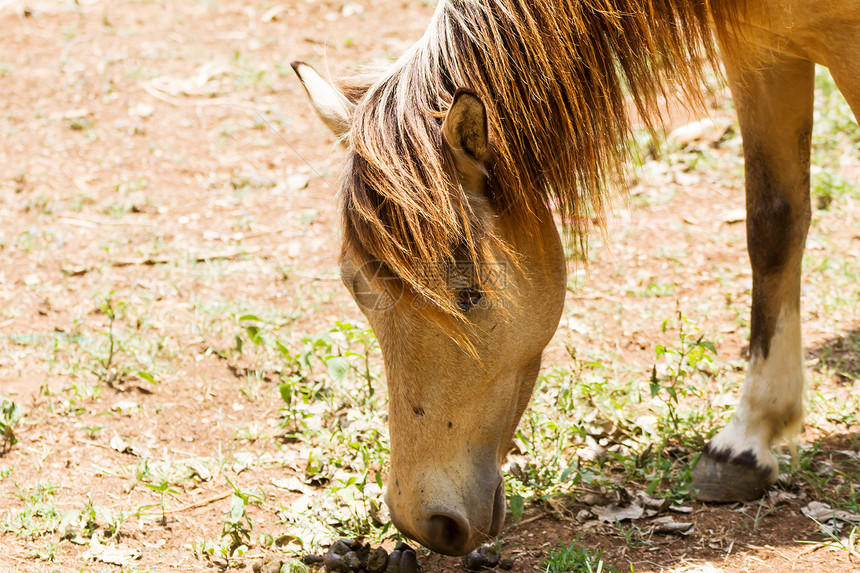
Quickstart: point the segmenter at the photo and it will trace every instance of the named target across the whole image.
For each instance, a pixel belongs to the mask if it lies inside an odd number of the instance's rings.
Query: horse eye
[[[457,294],[457,303],[460,310],[464,312],[469,310],[479,303],[482,298],[482,293],[475,289],[470,288],[461,290]]]

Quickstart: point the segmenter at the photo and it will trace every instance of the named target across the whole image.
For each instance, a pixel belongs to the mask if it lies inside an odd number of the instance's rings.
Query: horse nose
[[[420,541],[427,547],[436,552],[451,555],[461,555],[466,553],[472,548],[469,544],[471,536],[471,529],[468,521],[462,515],[452,512],[439,512],[432,515],[418,524]]]

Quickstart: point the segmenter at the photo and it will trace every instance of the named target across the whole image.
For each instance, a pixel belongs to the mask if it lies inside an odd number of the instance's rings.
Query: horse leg
[[[809,167],[813,104],[814,65],[811,61],[775,54],[768,54],[753,66],[726,61],[726,69],[736,104],[743,139],[746,176],[747,243],[753,276],[750,359],[740,401],[728,425],[711,440],[694,470],[693,494],[704,501],[736,501],[756,498],[778,478],[778,463],[770,448],[777,439],[798,433],[802,423],[802,398],[804,383],[800,318],[800,280],[802,256],[810,218]]]

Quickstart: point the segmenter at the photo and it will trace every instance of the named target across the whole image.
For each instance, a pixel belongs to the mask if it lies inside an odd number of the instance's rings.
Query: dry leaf
[[[694,527],[693,523],[679,522],[675,522],[673,517],[669,516],[665,516],[656,519],[652,522],[653,526],[652,533],[659,533],[666,534],[677,533],[683,535],[688,535],[693,532]]]
[[[119,544],[102,545],[94,540],[89,549],[81,555],[81,559],[99,561],[124,567],[128,565],[131,561],[136,560],[141,558],[140,550]]]
[[[644,515],[645,511],[641,506],[635,504],[625,507],[620,507],[614,504],[603,506],[596,506],[592,507],[592,512],[596,515],[599,520],[610,523],[617,521],[630,520],[635,520],[640,518]]]
[[[851,513],[846,511],[838,510],[834,510],[830,505],[820,502],[814,501],[810,503],[805,507],[800,510],[805,516],[822,523],[835,519],[843,521],[860,522],[860,514]]]

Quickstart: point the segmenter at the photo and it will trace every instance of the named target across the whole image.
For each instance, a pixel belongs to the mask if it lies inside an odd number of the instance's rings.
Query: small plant
[[[160,497],[158,505],[161,509],[162,514],[161,519],[161,525],[167,525],[166,514],[166,508],[165,499],[167,495],[177,496],[180,492],[174,487],[169,476],[164,472],[158,472],[150,477],[154,483],[146,483],[145,486],[159,494]]]
[[[101,333],[107,341],[107,348],[105,353],[101,356],[96,357],[93,366],[99,379],[110,384],[125,377],[129,373],[126,366],[117,364],[118,355],[122,349],[122,344],[116,331],[118,318],[124,313],[126,302],[114,300],[112,291],[99,303],[98,308],[107,318],[107,332]]]
[[[589,548],[576,546],[581,536],[568,546],[561,545],[558,549],[550,550],[546,560],[542,565],[545,573],[618,573],[618,570],[605,564],[601,558],[603,551],[597,552]]]
[[[11,532],[21,536],[36,536],[56,531],[63,517],[50,499],[59,488],[59,486],[38,482],[30,491],[24,491],[16,483],[13,495],[24,501],[24,507],[20,512],[14,513],[10,512],[1,526],[2,531]]]
[[[231,509],[227,512],[222,528],[221,541],[229,540],[230,557],[236,557],[245,553],[251,544],[251,533],[253,529],[253,524],[245,509],[249,503],[261,503],[265,497],[262,491],[245,491],[238,487],[225,475],[226,480],[233,490],[233,494],[231,498]]]
[[[223,521],[221,537],[216,541],[211,541],[203,539],[189,544],[186,548],[191,550],[198,554],[209,556],[217,556],[226,561],[228,567],[232,561],[247,553],[251,545],[251,533],[254,528],[246,509],[249,503],[261,503],[266,495],[261,491],[249,491],[243,490],[237,486],[228,478],[224,476],[233,491],[230,508],[227,512]]]
[[[357,358],[361,365],[356,365],[348,360],[345,365],[354,369],[365,383],[367,393],[365,398],[368,402],[374,398],[374,383],[379,383],[379,376],[371,369],[372,354],[378,347],[378,342],[374,333],[370,328],[360,326],[351,322],[337,321],[334,328],[330,332],[334,334],[339,334],[345,339],[347,348],[343,352],[343,359]],[[334,369],[337,377],[332,373],[333,369],[331,362],[334,358],[329,358],[326,362],[333,379],[337,382],[342,381],[346,376],[348,370],[342,362]],[[359,346],[359,350],[354,349]]]
[[[698,396],[702,394],[692,378],[708,379],[714,376],[713,358],[717,355],[714,343],[705,339],[704,335],[695,328],[692,334],[685,331],[685,325],[690,322],[678,310],[677,315],[678,337],[678,348],[673,348],[658,344],[655,349],[657,358],[663,360],[664,366],[662,375],[658,375],[658,369],[656,363],[652,368],[649,385],[652,398],[658,397],[663,392],[669,397],[666,401],[669,430],[675,433],[682,433],[681,423],[678,414],[679,397],[686,397],[690,395]],[[667,331],[670,320],[666,319],[661,326],[663,333]]]
[[[114,386],[135,378],[152,384],[156,383],[156,359],[164,349],[164,338],[151,333],[143,313],[138,313],[132,304],[120,299],[111,291],[97,298],[95,313],[106,318],[106,324],[97,325],[89,323],[88,317],[80,317],[75,320],[75,330],[68,335],[54,338],[52,362],[66,373],[79,376],[79,369],[90,372],[100,382],[109,386]],[[97,392],[93,390],[86,393],[93,395]]]
[[[19,405],[15,402],[3,397],[0,401],[0,433],[2,433],[2,447],[0,447],[0,452],[4,451],[18,443],[17,437],[15,434],[14,429],[22,417],[22,411]]]
[[[807,541],[803,540],[800,542],[821,547],[827,547],[833,550],[843,550],[849,553],[853,559],[860,559],[860,525],[852,524],[851,530],[847,537],[840,537],[837,533],[838,530],[831,526],[813,519],[823,534],[829,538],[827,541],[821,542]]]

